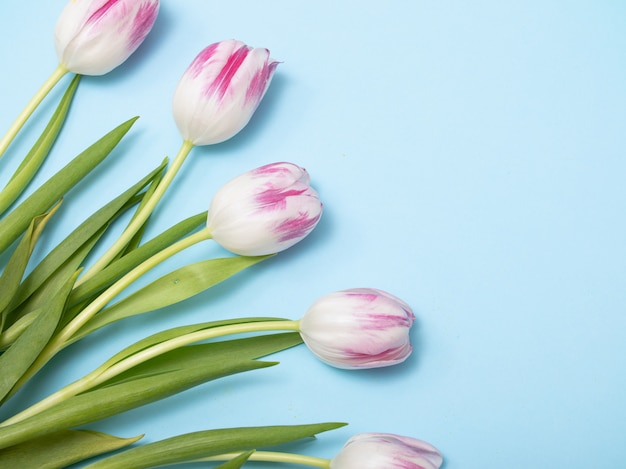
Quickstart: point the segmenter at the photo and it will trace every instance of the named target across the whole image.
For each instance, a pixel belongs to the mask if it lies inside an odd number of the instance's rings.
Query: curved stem
[[[261,321],[220,326],[194,332],[177,337],[139,351],[110,366],[107,362],[83,377],[58,391],[18,414],[1,423],[0,427],[6,426],[21,421],[70,398],[80,393],[86,392],[98,385],[103,383],[140,364],[165,353],[193,343],[225,336],[251,332],[284,331],[299,331],[299,320],[275,320],[273,321]]]
[[[80,285],[107,266],[111,261],[126,245],[146,221],[167,189],[186,158],[194,146],[190,141],[184,141],[178,153],[165,173],[162,179],[143,207],[137,213],[120,236],[100,258],[77,281],[74,288]]]
[[[154,267],[178,252],[199,242],[211,238],[210,230],[204,229],[184,238],[162,250],[134,268],[112,285],[88,305],[61,330],[53,337],[27,371],[16,384],[14,389],[18,389],[26,382],[69,342],[74,334],[115,297],[133,282]]]
[[[265,451],[254,451],[247,460],[254,461],[272,462],[296,464],[325,469],[329,469],[331,461],[327,459],[297,454]],[[223,461],[232,459],[240,455],[242,453],[225,453],[227,454],[218,455],[196,460],[196,462],[213,461]]]
[[[9,128],[4,136],[0,140],[0,157],[2,156],[30,116],[47,95],[50,91],[69,70],[63,65],[59,64],[52,74],[50,76],[33,96]]]

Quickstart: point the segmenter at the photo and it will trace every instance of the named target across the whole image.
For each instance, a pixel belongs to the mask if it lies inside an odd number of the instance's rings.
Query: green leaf
[[[91,297],[109,286],[115,281],[142,262],[173,243],[179,239],[185,236],[205,222],[206,218],[206,212],[203,212],[180,222],[144,244],[114,262],[75,289],[72,294],[70,300],[72,304],[80,302]]]
[[[41,311],[32,323],[19,337],[0,357],[0,400],[5,398],[11,391],[16,383],[28,369],[48,342],[55,330],[62,314],[67,297],[75,280],[75,276],[69,278],[63,287],[57,291],[55,295],[50,298],[47,307]]]
[[[140,203],[136,209],[132,218],[129,222],[130,224],[134,220],[148,202],[162,180],[168,160],[167,156],[163,162],[162,170],[153,178],[148,188],[144,193]],[[137,248],[140,244],[145,230],[150,219],[150,215],[144,222],[140,228],[130,240],[124,250],[117,254],[116,259],[125,255]]]
[[[247,427],[201,431],[178,436],[157,442],[136,447],[89,465],[88,469],[141,469],[192,461],[200,458],[213,456],[227,453],[247,451],[274,446],[312,437],[319,433],[335,429],[345,425],[344,423],[322,423],[318,424],[283,426]],[[219,467],[241,467],[236,465],[232,466],[224,465]]]
[[[43,184],[32,194],[0,221],[0,253],[13,243],[25,230],[32,219],[36,216],[47,211],[68,191],[105,159],[129,130],[137,118],[133,118],[117,127],[103,137],[80,154]]]
[[[247,257],[243,256],[232,257],[208,260],[188,265],[163,276],[150,284],[98,313],[77,333],[77,337],[83,337],[98,329],[118,320],[152,311],[183,301],[223,281],[241,271],[272,256]]]
[[[142,436],[130,438],[120,438],[103,433],[86,430],[62,430],[0,451],[0,467],[10,468],[60,469],[72,464],[99,455],[126,447],[138,441]]]
[[[60,206],[60,202],[48,213],[35,218],[31,223],[12,255],[5,269],[0,277],[0,312],[2,312],[2,317],[0,321],[0,331],[4,329],[7,313],[5,310],[9,305],[18,289],[25,270],[36,242],[48,221]]]
[[[102,234],[102,231],[93,236],[91,240],[76,249],[69,258],[32,293],[21,305],[17,305],[19,299],[19,290],[14,301],[8,309],[7,320],[12,324],[32,311],[41,308],[45,308],[48,303],[50,297],[66,282],[68,278],[76,273],[84,259]]]
[[[7,185],[0,193],[0,214],[4,213],[8,208],[21,194],[30,182],[46,158],[58,136],[67,116],[71,102],[75,94],[80,79],[80,75],[76,75],[69,85],[58,106],[40,137],[21,163],[9,181]]]
[[[216,361],[218,353],[221,360],[229,361],[242,359],[239,347],[246,346],[249,359],[259,358],[268,354],[277,347],[282,350],[298,345],[303,342],[298,333],[280,333],[269,335],[237,340],[232,340],[197,344],[181,347],[162,354],[138,365],[123,373],[116,376],[94,388],[97,389],[141,378],[171,373],[185,369],[210,367]],[[272,337],[269,343],[267,337]]]
[[[11,312],[11,315],[15,316],[18,321],[39,310],[45,310],[49,307],[50,300],[66,283],[71,278],[72,286],[78,271],[79,266],[86,255],[87,255],[98,238],[98,233],[90,242],[83,245],[59,269],[19,308]],[[30,367],[27,371],[14,386],[7,398],[19,390],[39,369]],[[59,322],[61,326],[67,322],[65,319],[67,313],[67,309],[63,308],[62,315]]]
[[[45,257],[22,283],[14,305],[18,305],[31,295],[38,288],[77,251],[79,247],[91,241],[95,235],[103,230],[110,223],[125,210],[134,197],[165,167],[166,161],[137,183],[98,210],[83,222]]]
[[[242,453],[235,457],[229,461],[223,463],[215,467],[215,469],[240,469],[255,451],[251,450]]]
[[[64,429],[68,429],[102,419],[167,397],[208,381],[233,374],[267,367],[276,364],[269,362],[258,362],[254,358],[277,352],[294,345],[295,340],[294,334],[278,334],[213,343],[211,348],[205,352],[208,356],[202,366],[185,367],[182,363],[177,370],[111,384],[70,398],[27,419],[8,425],[0,427],[0,448],[5,448]],[[224,349],[230,358],[226,359]],[[292,335],[286,339],[282,337]]]

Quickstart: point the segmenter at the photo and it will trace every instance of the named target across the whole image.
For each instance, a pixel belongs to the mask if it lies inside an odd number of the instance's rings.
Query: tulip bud
[[[338,368],[351,369],[384,367],[402,362],[410,355],[412,349],[409,339],[409,330],[415,318],[411,308],[403,301],[383,291],[367,288],[345,290],[329,294],[317,300],[308,310],[300,320],[300,331],[303,341],[314,354],[323,361]]]
[[[431,445],[418,439],[390,434],[378,433],[363,433],[353,437],[347,442],[339,453],[331,460],[330,469],[420,469],[438,469],[442,463],[442,457],[439,451]]]
[[[72,72],[87,75],[102,75],[112,70],[122,63],[137,49],[151,29],[156,19],[159,8],[159,0],[70,0],[63,10],[57,22],[54,35],[56,52],[59,62]]]
[[[317,193],[309,184],[310,178],[305,169],[291,163],[273,163],[245,173],[235,178],[220,188],[213,198],[208,212],[207,227],[215,241],[228,250],[241,255],[256,256],[280,252],[297,243],[309,234],[321,218],[322,206]]]
[[[173,101],[173,113],[176,124],[183,138],[195,145],[205,145],[219,143],[229,139],[239,132],[248,123],[259,104],[269,85],[278,63],[270,58],[268,49],[261,48],[252,48],[239,41],[228,40],[213,44],[207,47],[195,58],[182,77],[175,91]]]

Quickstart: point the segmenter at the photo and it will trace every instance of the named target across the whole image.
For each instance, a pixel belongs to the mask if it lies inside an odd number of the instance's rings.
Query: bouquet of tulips
[[[74,75],[43,132],[0,193],[0,251],[5,259],[0,277],[0,403],[19,399],[21,388],[60,351],[111,323],[181,302],[293,246],[308,235],[320,221],[323,206],[306,170],[291,162],[274,162],[251,170],[222,185],[205,212],[178,221],[151,240],[142,239],[150,217],[188,155],[197,146],[218,144],[236,136],[249,122],[267,90],[278,65],[267,49],[250,47],[236,40],[217,41],[200,52],[183,74],[173,96],[173,116],[183,141],[175,159],[156,163],[141,180],[88,216],[42,259],[33,259],[33,250],[67,193],[106,158],[133,126],[134,117],[110,131],[37,188],[30,188],[33,178],[49,154],[67,118],[81,75],[105,75],[134,53],[151,30],[159,12],[159,0],[71,0],[60,14],[54,36],[59,65],[0,140],[0,156],[11,149],[12,141],[51,89],[67,74]],[[332,460],[270,450],[274,446],[304,438],[345,425],[333,422],[303,425],[212,429],[141,445],[137,438],[122,438],[84,429],[85,425],[226,376],[275,365],[260,358],[304,343],[316,357],[332,366],[347,369],[383,367],[403,362],[412,352],[408,334],[415,318],[408,304],[388,293],[370,287],[333,292],[317,300],[299,319],[254,317],[220,320],[174,328],[148,336],[118,352],[88,374],[0,422],[0,467],[61,468],[99,456],[88,468],[144,468],[202,460],[221,468],[239,468],[248,461],[271,461],[337,469],[403,467],[435,469],[441,466],[442,456],[432,445],[414,438],[382,433],[368,433],[355,435]],[[219,244],[233,255],[200,261],[172,271],[119,300],[118,296],[131,284],[169,257],[199,242],[210,240]],[[111,243],[106,235],[114,225],[126,224]],[[103,254],[90,258],[105,243]]]

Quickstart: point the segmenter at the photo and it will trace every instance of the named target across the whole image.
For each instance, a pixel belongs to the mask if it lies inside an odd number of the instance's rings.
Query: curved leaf
[[[0,451],[0,467],[11,468],[61,469],[71,464],[99,455],[126,447],[138,441],[142,436],[130,438],[120,438],[103,433],[86,430],[62,430]]]
[[[303,425],[248,427],[210,430],[191,433],[136,447],[87,466],[90,469],[140,469],[192,461],[201,458],[228,453],[249,451],[263,447],[270,447],[312,437],[319,433],[342,427],[345,423],[333,423],[327,423]],[[222,465],[219,467],[241,467],[236,465]]]
[[[266,355],[277,352],[285,348],[284,341],[273,334],[253,338],[256,340],[242,339],[213,343],[204,363],[200,366],[185,367],[179,364],[179,369],[108,385],[70,398],[29,418],[18,422],[0,427],[0,449],[19,444],[64,429],[68,429],[95,421],[168,397],[205,382],[237,373],[268,367],[277,364],[272,362],[260,362],[249,358],[260,353]],[[237,347],[237,353],[225,359],[222,351],[224,347],[230,349]],[[293,339],[288,342],[288,347],[293,346]]]
[[[16,240],[35,216],[45,212],[51,207],[68,191],[105,159],[129,130],[137,118],[132,118],[114,129],[85,150],[43,184],[32,194],[0,221],[0,252],[2,252]]]
[[[67,116],[71,102],[74,96],[80,80],[80,75],[76,75],[70,83],[59,104],[46,127],[37,141],[16,170],[6,186],[0,193],[0,214],[2,214],[21,194],[30,182],[46,158],[58,136]]]
[[[66,280],[65,285],[50,299],[46,308],[41,310],[36,318],[19,337],[0,357],[0,400],[4,399],[12,390],[16,384],[28,369],[48,342],[54,332],[61,317],[67,297],[75,280],[75,275]]]
[[[31,295],[39,287],[76,252],[78,248],[88,242],[127,207],[134,197],[164,168],[166,161],[137,183],[95,212],[82,223],[60,243],[38,264],[24,281],[21,286],[14,304],[18,305]]]
[[[239,256],[233,257],[208,260],[189,265],[174,271],[160,278],[95,315],[75,336],[79,338],[111,323],[129,317],[145,313],[174,304],[189,298],[223,281],[241,271],[270,257],[266,256],[252,257]]]
[[[34,219],[17,246],[0,278],[0,311],[2,315],[0,322],[0,331],[4,329],[7,313],[5,310],[12,301],[15,294],[19,288],[21,280],[37,240],[48,221],[60,205],[60,201],[51,211]]]
[[[206,219],[206,211],[188,218],[180,222],[149,241],[133,250],[121,258],[117,260],[85,282],[74,289],[70,298],[70,303],[75,304],[91,297],[110,285],[123,275],[142,262],[200,226]]]

